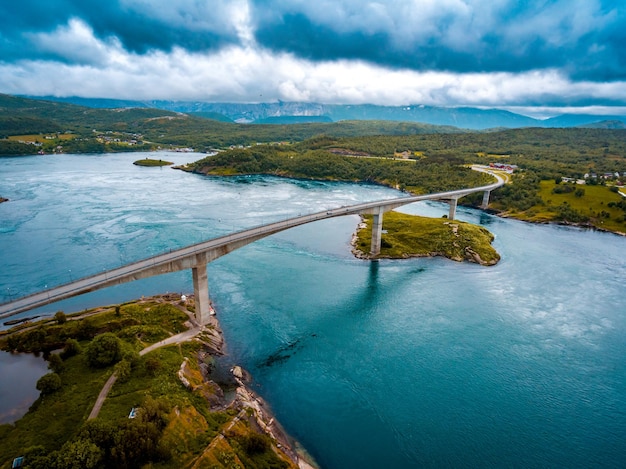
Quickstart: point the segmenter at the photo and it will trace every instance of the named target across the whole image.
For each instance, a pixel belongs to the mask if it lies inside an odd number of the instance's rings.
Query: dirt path
[[[192,327],[186,331],[172,336],[146,347],[139,352],[139,355],[142,356],[156,349],[170,345],[185,342],[190,340],[204,330],[204,327],[197,325],[193,319],[192,313],[186,309],[172,303],[176,307],[187,314],[190,318]],[[88,417],[88,421],[97,417],[107,396],[115,382],[116,382],[117,376],[114,371],[103,387],[97,398],[95,403]]]

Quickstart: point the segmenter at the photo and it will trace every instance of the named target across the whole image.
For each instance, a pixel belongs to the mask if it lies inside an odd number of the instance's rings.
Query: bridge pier
[[[373,215],[372,228],[371,242],[370,255],[374,256],[379,254],[381,249],[382,230],[383,220],[383,212],[381,208],[379,208],[379,213]]]
[[[484,209],[488,208],[489,203],[490,193],[492,191],[484,191],[483,196],[482,202],[480,208]]]
[[[201,263],[192,268],[192,272],[194,291],[195,313],[195,317],[198,324],[203,325],[208,324],[210,317],[210,310],[208,284],[207,266],[205,263]]]
[[[449,211],[448,218],[449,220],[453,220],[455,219],[456,211],[458,200],[457,198],[453,198],[449,200]]]

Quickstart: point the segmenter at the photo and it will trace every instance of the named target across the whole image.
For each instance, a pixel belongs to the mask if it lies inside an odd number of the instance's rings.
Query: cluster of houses
[[[133,134],[129,134],[124,138],[120,138],[119,133],[111,131],[107,131],[104,133],[100,133],[96,136],[96,140],[101,143],[124,143],[130,145],[143,145],[143,135],[134,133]],[[97,132],[94,128],[93,132]]]
[[[96,136],[96,140],[100,143],[125,143],[129,145],[140,145],[144,142],[139,138],[134,137],[126,139],[121,139],[121,138],[108,135],[101,135]]]
[[[490,163],[489,166],[491,168],[507,172],[508,173],[512,173],[519,168],[518,167],[518,166],[513,164],[495,163]]]
[[[562,177],[560,181],[564,182],[580,184],[587,184],[587,180],[594,181],[611,181],[617,186],[624,186],[626,179],[626,171],[624,172],[606,172],[601,174],[591,173],[586,173],[583,175],[583,179],[572,178],[568,177]]]

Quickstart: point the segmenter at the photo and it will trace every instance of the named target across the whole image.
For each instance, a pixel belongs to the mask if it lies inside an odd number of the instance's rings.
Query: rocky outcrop
[[[249,373],[240,366],[233,366],[230,371],[234,390],[226,392],[220,385],[211,379],[211,361],[216,357],[223,355],[224,343],[222,332],[216,319],[213,315],[210,322],[197,338],[204,345],[197,355],[196,360],[185,358],[178,371],[178,378],[185,387],[195,394],[203,397],[212,411],[238,411],[236,415],[210,443],[190,467],[204,467],[215,462],[215,454],[232,453],[230,438],[248,432],[254,432],[267,435],[271,444],[272,451],[292,468],[315,469],[314,463],[305,457],[306,453],[300,450],[298,443],[285,432],[273,415],[267,403],[250,389],[249,383],[252,379]],[[238,460],[234,453],[232,457]],[[244,467],[240,460],[238,464]],[[197,413],[199,419],[203,418]]]

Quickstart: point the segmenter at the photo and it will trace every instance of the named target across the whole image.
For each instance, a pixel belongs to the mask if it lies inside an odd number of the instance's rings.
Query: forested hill
[[[6,138],[26,135],[56,133],[70,133],[74,137],[63,142],[63,152],[93,152],[147,150],[154,148],[183,147],[202,151],[234,145],[249,145],[257,143],[282,142],[297,142],[322,134],[338,137],[377,135],[411,135],[429,133],[456,133],[464,131],[455,127],[383,121],[349,121],[334,123],[304,123],[285,125],[256,125],[230,123],[182,113],[150,108],[126,108],[100,109],[64,103],[29,99],[0,94],[0,154],[32,154],[38,152],[37,147]],[[109,142],[109,136],[112,141],[134,141],[132,148],[127,145],[116,145]]]

